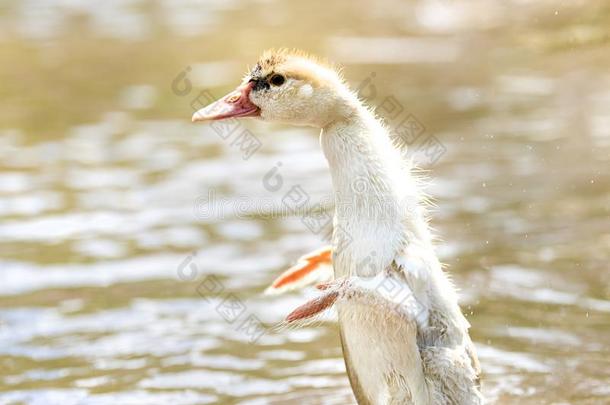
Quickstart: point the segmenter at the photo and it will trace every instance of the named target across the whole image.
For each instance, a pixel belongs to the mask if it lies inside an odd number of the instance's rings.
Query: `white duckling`
[[[266,120],[321,128],[320,141],[331,170],[336,205],[332,243],[332,264],[334,280],[319,286],[323,294],[294,310],[287,318],[288,323],[307,320],[333,305],[337,308],[346,368],[358,404],[481,404],[483,400],[479,383],[479,365],[468,331],[469,325],[459,308],[455,289],[442,269],[434,251],[417,184],[381,121],[349,89],[335,69],[300,52],[280,50],[265,53],[237,90],[193,115],[193,121],[205,121],[236,117],[256,117]],[[331,248],[327,247],[305,257],[273,283],[268,291],[281,291],[292,286],[326,278],[324,271],[331,263]]]

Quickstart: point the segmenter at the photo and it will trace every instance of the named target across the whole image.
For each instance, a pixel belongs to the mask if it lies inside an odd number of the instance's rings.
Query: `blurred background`
[[[160,0],[156,1],[2,0],[0,6],[0,404],[286,404],[353,404],[333,321],[297,330],[276,331],[272,326],[314,292],[308,290],[274,298],[261,295],[268,283],[302,254],[325,244],[321,235],[312,233],[299,216],[281,211],[283,195],[296,184],[308,193],[311,205],[330,201],[331,182],[315,131],[244,120],[239,125],[257,138],[257,148],[245,150],[213,127],[190,124],[194,106],[232,90],[266,47],[300,47],[342,64],[347,80],[397,130],[408,118],[417,130],[410,149],[416,152],[432,138],[443,152],[423,163],[431,180],[428,192],[436,198],[432,224],[440,237],[438,252],[461,291],[460,296],[483,367],[484,392],[492,404],[606,404],[610,395],[610,9],[608,1],[448,0],[397,1]],[[284,181],[278,190],[265,187],[263,178],[275,167]]]

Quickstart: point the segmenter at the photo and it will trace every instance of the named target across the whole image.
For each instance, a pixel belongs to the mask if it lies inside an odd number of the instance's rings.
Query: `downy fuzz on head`
[[[294,50],[281,49],[265,51],[255,66],[245,76],[240,86],[233,92],[216,102],[196,112],[193,117],[193,121],[206,121],[237,117],[258,117],[264,120],[299,125],[312,126],[322,128],[334,120],[343,118],[353,112],[359,103],[356,96],[345,85],[339,70],[330,64],[300,51]]]

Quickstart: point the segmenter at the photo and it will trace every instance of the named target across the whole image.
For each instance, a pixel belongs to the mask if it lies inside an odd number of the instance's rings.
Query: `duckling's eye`
[[[285,82],[285,78],[283,75],[279,74],[275,74],[270,78],[269,82],[273,85],[275,86],[279,86],[281,85]]]

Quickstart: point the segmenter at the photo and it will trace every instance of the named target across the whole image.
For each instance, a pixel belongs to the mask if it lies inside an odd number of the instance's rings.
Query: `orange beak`
[[[219,100],[195,112],[192,117],[192,122],[197,122],[219,120],[228,118],[247,117],[251,117],[260,116],[260,109],[250,101],[249,96],[255,83],[253,82],[248,82],[225,96]]]

